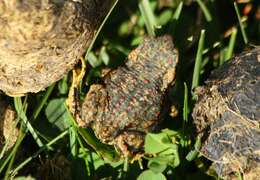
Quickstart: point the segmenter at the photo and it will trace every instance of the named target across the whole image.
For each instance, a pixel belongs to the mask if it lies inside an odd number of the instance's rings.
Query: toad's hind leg
[[[105,85],[97,84],[93,84],[95,85],[91,85],[90,89],[86,96],[83,105],[82,103],[81,116],[82,122],[78,124],[81,126],[91,126],[93,121],[94,124],[96,127],[97,132],[99,128],[99,124],[103,124],[102,123],[98,121],[102,121],[102,114],[105,113],[108,103],[108,94],[104,86]]]

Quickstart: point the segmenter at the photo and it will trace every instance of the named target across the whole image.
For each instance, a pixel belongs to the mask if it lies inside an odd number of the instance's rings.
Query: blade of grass
[[[26,135],[26,133],[21,133],[21,134],[15,144],[14,147],[9,155],[3,163],[0,163],[1,164],[0,169],[0,173],[1,173],[6,164],[7,164],[12,157],[12,160],[15,156],[17,150],[19,146],[23,140]],[[32,117],[33,120],[35,120],[39,114],[44,105],[52,91],[55,85],[53,85],[49,87],[46,93],[39,106],[37,106],[37,108],[34,113]],[[19,104],[22,102],[18,102],[17,106],[18,106],[19,110],[22,106],[22,109],[24,109],[24,105]],[[0,159],[2,159],[2,155],[3,157],[2,151],[1,154]],[[10,162],[9,167],[11,167],[12,162]],[[18,117],[20,117],[19,115]]]
[[[68,114],[68,118],[72,128],[71,128],[69,132],[70,138],[70,146],[71,154],[75,157],[77,154],[78,149],[76,145],[77,143],[78,142],[83,151],[84,149],[83,145],[78,135],[78,130],[77,125],[71,113],[68,108],[66,102],[65,104],[66,110]],[[85,151],[83,152],[86,154],[88,154]]]
[[[183,6],[183,2],[181,1],[175,11],[173,17],[174,20],[178,20],[182,11]]]
[[[201,33],[196,56],[194,69],[192,83],[192,90],[199,85],[200,76],[202,60],[204,46],[205,34],[205,30],[203,29],[202,28]]]
[[[144,20],[147,30],[148,34],[151,36],[155,36],[155,27],[157,26],[155,17],[152,10],[150,6],[149,0],[141,0],[139,4],[139,8],[142,16]]]
[[[0,159],[0,173],[2,172],[4,168],[7,164],[9,162],[10,162],[7,169],[7,173],[6,173],[7,175],[10,168],[11,168],[13,164],[13,160],[17,151],[19,146],[23,140],[24,136],[25,138],[26,133],[23,133],[23,128],[21,128],[20,131],[20,133],[16,142],[10,153],[5,160]],[[20,103],[19,108],[21,108],[25,112],[27,108],[27,97],[29,96],[25,96],[24,103]],[[18,117],[17,123],[19,122],[20,118],[19,114]],[[7,177],[6,175],[5,178]]]
[[[9,177],[9,173],[13,165],[17,150],[15,151],[13,152],[15,152],[11,157],[9,164],[6,171],[8,173],[5,173],[5,175],[4,180],[6,180],[11,179]]]
[[[233,27],[232,32],[230,38],[228,47],[223,48],[225,47],[223,47],[220,52],[219,66],[223,64],[223,63],[231,58],[233,53],[236,39],[237,35],[237,28],[235,27]]]
[[[201,65],[201,69],[206,68],[204,67],[208,64],[209,60],[209,57],[205,57],[203,60],[202,64]]]
[[[188,88],[186,82],[184,82],[184,98],[183,113],[183,121],[184,119],[183,123],[183,127],[184,129],[184,124],[188,122],[188,116],[190,111],[189,109],[188,94]]]
[[[140,169],[143,170],[144,168],[143,163],[141,158],[139,159],[138,160],[138,164]]]
[[[239,172],[236,172],[236,177],[237,175],[238,180],[244,180],[243,176],[242,176],[241,172],[237,171]]]
[[[218,66],[221,66],[225,61],[225,56],[227,49],[226,48],[222,48],[220,51],[220,55],[219,62]]]
[[[127,172],[128,168],[129,168],[129,164],[128,157],[125,157],[123,167],[123,171],[126,172]]]
[[[70,144],[71,155],[74,157],[78,156],[77,155],[78,150],[77,145],[77,140],[76,136],[77,132],[75,132],[74,128],[71,128],[69,132]]]
[[[110,146],[104,144],[99,141],[89,130],[90,129],[82,128],[78,127],[78,126],[66,105],[67,112],[69,113],[69,119],[72,124],[73,129],[78,133],[76,134],[80,134],[84,141],[90,146],[102,157],[109,161],[113,161],[117,156],[118,155],[114,152],[114,148]],[[84,147],[81,141],[77,135],[78,141],[79,142],[82,149],[84,149]]]
[[[94,37],[89,46],[86,53],[85,57],[88,57],[88,55],[91,50],[92,49],[95,42],[100,32],[107,20],[110,15],[117,4],[119,0],[114,0],[114,2],[111,8],[101,24],[94,36]]]
[[[18,117],[20,118],[25,126],[31,134],[38,145],[40,147],[44,146],[43,145],[42,141],[41,141],[36,132],[29,121],[28,120],[26,115],[23,109],[22,101],[20,97],[15,97],[14,100],[15,109],[16,109]]]
[[[202,0],[197,0],[197,2],[199,5],[201,9],[204,14],[205,17],[207,21],[208,22],[212,21],[212,17],[210,13],[210,12],[207,7]]]
[[[87,172],[87,176],[91,176],[91,170],[90,163],[88,159],[88,155],[84,153],[83,157],[85,164],[86,167],[85,171]]]
[[[227,52],[225,56],[225,61],[231,58],[233,53],[236,40],[237,34],[237,28],[234,27],[232,30],[232,33],[230,38],[228,47]]]
[[[201,137],[197,137],[196,140],[196,141],[194,145],[194,150],[192,150],[187,154],[186,159],[187,161],[191,161],[195,159],[199,154],[199,151],[201,147]]]
[[[240,28],[244,42],[246,45],[248,43],[248,39],[246,34],[244,25],[241,19],[241,15],[240,15],[238,7],[236,2],[234,2],[234,5],[237,16],[239,23]]]
[[[106,160],[109,161],[113,162],[113,160],[116,160],[118,155],[117,155],[112,146],[109,146],[102,143],[91,133],[89,129],[87,129],[79,128],[79,133],[86,143],[92,147],[97,153],[98,154]]]
[[[203,51],[203,55],[207,53],[211,50],[215,48],[220,46],[221,44],[221,43],[217,41],[218,42],[216,42],[210,47],[204,49]],[[203,63],[204,63],[204,62],[203,61]]]
[[[20,129],[20,133],[11,151],[11,152],[8,157],[3,163],[1,162],[0,161],[1,167],[0,166],[1,171],[0,169],[0,174],[3,169],[7,164],[9,161],[9,164],[7,168],[6,172],[9,172],[12,167],[16,153],[20,144],[22,141],[23,136],[21,136],[22,134],[22,129]],[[1,161],[4,156],[5,151],[6,152],[8,145],[9,141],[8,139],[12,137],[8,137],[4,146],[1,153],[0,157]],[[8,173],[5,173],[5,175],[4,179],[8,179]],[[15,127],[17,126],[18,122],[17,120],[16,123]],[[16,128],[12,129],[12,131],[16,130],[14,129]]]
[[[21,169],[33,159],[36,157],[38,157],[39,154],[50,147],[55,143],[64,137],[68,134],[69,134],[69,132],[70,128],[68,129],[67,130],[63,132],[55,138],[45,145],[43,146],[36,152],[31,156],[29,157],[17,166],[11,173],[12,176],[15,176],[18,172]]]
[[[6,140],[5,138],[5,142],[3,147],[1,151],[0,152],[0,158],[1,160],[4,156],[4,153],[7,152],[7,149],[9,145],[10,141],[10,140],[12,137],[13,136],[9,136]],[[16,121],[14,126],[12,127],[16,127],[18,123],[18,121]],[[14,128],[10,131],[13,131],[10,133],[15,133],[13,132],[17,129]]]
[[[58,81],[58,85],[59,93],[63,95],[66,95],[69,89],[68,84],[68,78],[69,76],[70,75],[66,74],[63,79],[59,82]]]
[[[2,149],[1,150],[0,155],[0,159],[2,159],[4,155],[4,154],[7,150],[8,144],[9,146],[9,141],[7,141],[4,145]]]
[[[80,150],[81,153],[84,154],[84,158],[86,167],[86,171],[89,177],[91,174],[91,170],[89,162],[87,158],[88,156],[91,152],[85,150],[85,148],[83,144],[83,143],[79,137],[78,132],[77,130],[76,133],[75,133],[77,142],[78,142],[81,149]],[[75,131],[75,127],[74,130]]]
[[[79,137],[79,133],[78,135],[79,130],[78,126],[76,122],[68,108],[66,102],[65,105],[67,112],[69,115],[69,121],[71,125],[70,136],[73,136],[71,137],[70,138],[70,144],[71,154],[75,157],[77,154],[78,148],[76,147],[76,143],[78,143],[81,149],[81,153],[85,154],[84,155],[84,158],[86,167],[86,171],[89,177],[91,174],[91,170],[88,160],[85,158],[88,157],[89,152],[86,151],[82,142],[80,138]]]
[[[32,116],[32,120],[36,120],[36,119],[41,111],[44,105],[47,101],[53,90],[55,86],[55,83],[49,87],[48,88],[44,96],[37,107]]]
[[[1,174],[7,164],[11,159],[14,155],[15,157],[16,151],[17,153],[18,148],[20,145],[22,141],[25,136],[25,134],[21,132],[20,133],[20,134],[15,144],[10,153],[4,161],[1,157],[0,162],[0,174]]]
[[[181,1],[175,11],[172,18],[172,21],[168,29],[167,30],[168,33],[172,33],[175,34],[176,30],[176,29],[180,15],[182,11],[183,6],[183,2]]]

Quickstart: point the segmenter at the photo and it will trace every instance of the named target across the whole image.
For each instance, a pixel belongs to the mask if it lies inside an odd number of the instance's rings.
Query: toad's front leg
[[[105,85],[98,84],[94,84],[92,85],[91,85],[82,105],[81,112],[81,116],[82,122],[78,124],[80,125],[78,126],[85,127],[90,126],[94,129],[95,133],[100,135],[101,134],[106,132],[101,132],[104,127],[103,123],[103,116],[108,107],[108,94],[104,86]]]

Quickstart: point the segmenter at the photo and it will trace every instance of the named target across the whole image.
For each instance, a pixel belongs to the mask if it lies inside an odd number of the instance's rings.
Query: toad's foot
[[[70,112],[71,112],[73,116],[79,124],[80,126],[81,121],[82,121],[80,117],[80,111],[79,98],[78,94],[79,90],[81,87],[81,83],[84,76],[85,75],[86,67],[85,61],[83,57],[81,57],[80,60],[81,64],[81,68],[75,67],[73,70],[73,77],[71,86],[69,92],[68,97],[66,101],[66,103]]]
[[[170,116],[173,118],[177,117],[179,112],[178,111],[178,110],[175,105],[172,105],[170,108]]]
[[[138,160],[143,156],[144,152],[144,143],[145,135],[143,132],[137,131],[133,131],[129,130],[121,133],[115,138],[115,146],[122,154],[125,158],[126,158],[130,157],[132,161]]]

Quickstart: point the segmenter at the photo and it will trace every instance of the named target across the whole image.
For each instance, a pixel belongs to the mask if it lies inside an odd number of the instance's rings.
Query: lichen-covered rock
[[[6,150],[7,152],[15,143],[18,137],[19,132],[17,128],[16,127],[16,114],[14,110],[5,102],[0,98],[0,152],[7,143]]]
[[[123,156],[131,157],[143,152],[143,144],[146,133],[154,131],[158,124],[162,114],[163,105],[167,90],[174,83],[175,71],[178,60],[178,54],[173,44],[170,36],[163,36],[157,38],[151,37],[147,38],[134,50],[129,55],[126,64],[108,73],[104,78],[102,84],[95,84],[91,86],[89,91],[82,106],[80,126],[91,126],[97,136],[102,142],[115,145]]]
[[[10,96],[20,96],[28,92],[37,92],[45,88],[54,82],[62,78],[67,72],[73,68],[79,58],[84,52],[93,38],[97,29],[113,3],[113,0],[28,0],[24,1],[18,0],[1,0],[0,4],[0,89]]]
[[[260,170],[260,130],[259,126],[260,120],[260,49],[258,48],[241,54],[235,57],[213,72],[205,86],[198,89],[199,99],[195,106],[193,113],[194,122],[198,132],[202,137],[202,145],[201,152],[205,157],[214,162],[213,166],[219,176],[229,178],[237,173],[241,173],[245,179],[259,179]]]

